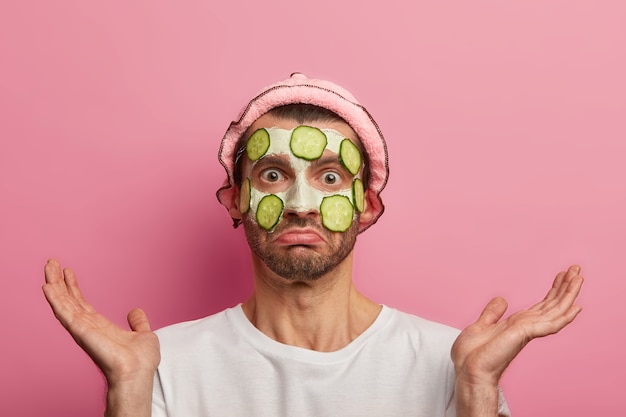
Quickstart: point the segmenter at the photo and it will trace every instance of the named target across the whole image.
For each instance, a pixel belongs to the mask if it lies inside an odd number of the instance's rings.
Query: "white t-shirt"
[[[252,325],[239,305],[203,319],[181,323],[158,330],[162,359],[156,376],[153,397],[153,417],[261,417],[392,416],[455,417],[453,393],[454,371],[449,351],[458,334],[458,330],[383,306],[379,315],[371,326],[347,346],[335,352],[319,352],[280,343],[266,336]],[[502,414],[509,414],[502,396],[500,410]]]

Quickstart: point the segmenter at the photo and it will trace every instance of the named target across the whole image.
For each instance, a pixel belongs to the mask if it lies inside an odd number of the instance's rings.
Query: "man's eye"
[[[324,184],[330,185],[335,184],[339,181],[339,177],[336,173],[332,172],[327,172],[322,175],[321,179]]]
[[[267,170],[266,170],[261,173],[261,177],[266,181],[271,182],[276,182],[281,180],[284,179],[284,178],[281,172],[277,170],[273,169],[269,169]]]

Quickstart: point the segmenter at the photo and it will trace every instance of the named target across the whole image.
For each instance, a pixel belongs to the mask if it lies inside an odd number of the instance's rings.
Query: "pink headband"
[[[299,73],[293,73],[290,78],[267,87],[247,104],[236,121],[231,123],[223,138],[219,152],[219,160],[226,170],[227,178],[217,193],[218,200],[228,209],[232,208],[236,146],[241,136],[258,118],[273,108],[288,104],[312,104],[334,112],[348,123],[358,136],[368,154],[370,175],[368,187],[375,195],[367,201],[375,212],[371,223],[361,226],[360,233],[374,224],[382,214],[384,209],[380,194],[386,184],[389,172],[387,149],[382,133],[374,120],[364,107],[360,105],[351,93],[329,81],[310,79]],[[239,223],[235,219],[235,226]]]

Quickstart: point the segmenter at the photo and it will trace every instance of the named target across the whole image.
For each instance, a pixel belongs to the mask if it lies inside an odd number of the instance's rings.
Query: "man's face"
[[[253,252],[276,274],[291,280],[313,280],[334,269],[353,249],[359,226],[359,213],[364,207],[364,197],[358,189],[355,197],[355,181],[360,186],[361,160],[358,148],[349,146],[358,142],[355,134],[349,126],[342,122],[311,122],[306,125],[315,129],[301,128],[297,122],[266,115],[258,119],[248,131],[253,132],[243,155],[243,181],[240,191],[239,205],[248,242]],[[314,147],[321,131],[324,142]],[[303,134],[303,140],[298,142],[299,134]]]

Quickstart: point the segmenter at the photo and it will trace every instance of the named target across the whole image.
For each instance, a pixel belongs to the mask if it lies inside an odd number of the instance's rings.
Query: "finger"
[[[565,325],[566,325],[572,322],[578,315],[582,310],[582,306],[578,305],[572,305],[568,310],[564,316],[566,321]]]
[[[76,310],[71,298],[69,297],[64,285],[62,291],[59,284],[47,283],[42,288],[46,299],[48,302],[56,318],[60,321],[63,326],[67,328],[72,321],[74,315],[74,311]]]
[[[64,280],[69,293],[75,298],[80,300],[84,300],[84,298],[78,284],[76,276],[73,270],[69,268],[65,268],[63,271]]]
[[[551,288],[544,299],[530,308],[530,310],[540,310],[551,309],[560,304],[562,298],[566,293],[572,279],[580,274],[581,268],[577,265],[573,265],[568,268],[568,270],[559,272],[556,277]]]
[[[508,305],[505,299],[501,297],[494,297],[485,307],[482,312],[477,321],[478,324],[488,325],[496,323],[504,314],[507,309]]]
[[[571,323],[578,315],[582,311],[582,307],[578,305],[572,305],[562,314],[556,318],[552,320],[542,322],[537,326],[535,335],[532,337],[541,337],[556,333],[558,332]]]
[[[562,296],[566,292],[568,287],[570,283],[573,278],[579,275],[581,268],[577,265],[571,265],[568,269],[560,286],[556,296],[558,298]]]
[[[55,316],[61,323],[64,327],[69,328],[74,320],[77,313],[88,311],[93,312],[94,308],[84,301],[77,285],[76,279],[71,270],[62,270],[59,263],[55,259],[50,259],[46,264],[44,269],[46,281],[42,288],[47,301],[51,307]],[[69,275],[66,271],[70,271]]]
[[[580,274],[581,270],[581,267],[578,265],[572,265],[568,268],[568,272],[570,272],[576,275]]]
[[[51,259],[47,261],[47,262],[44,268],[45,282],[53,285],[63,283],[63,277],[59,263],[55,259]]]
[[[582,307],[573,303],[579,294],[584,280],[582,276],[578,275],[572,278],[562,296],[551,303],[552,305],[544,308],[541,314],[542,319],[538,322],[535,337],[540,337],[555,333],[559,331],[573,321],[582,310]]]
[[[46,264],[44,269],[45,279],[46,283],[42,287],[45,296],[47,300],[54,309],[54,304],[58,304],[58,300],[62,297],[67,296],[67,289],[63,277],[59,263],[55,259],[50,259]]]
[[[59,270],[59,266],[58,262],[54,259],[49,259],[46,263],[44,267],[44,271],[45,279],[46,283],[52,283],[59,280],[58,279],[57,274],[57,270]]]
[[[127,320],[129,325],[132,330],[139,332],[151,332],[151,327],[147,316],[143,310],[139,308],[135,308],[128,313]]]
[[[561,310],[568,309],[573,305],[581,290],[584,280],[583,276],[577,275],[570,279],[559,298],[559,302],[558,306]]]
[[[566,271],[562,271],[557,274],[551,288],[546,295],[544,299],[545,300],[549,300],[554,298],[557,294],[566,274]]]
[[[64,278],[68,292],[76,301],[78,306],[85,310],[89,312],[95,312],[96,310],[85,300],[81,290],[80,290],[76,276],[73,270],[69,268],[65,268],[63,271]]]

